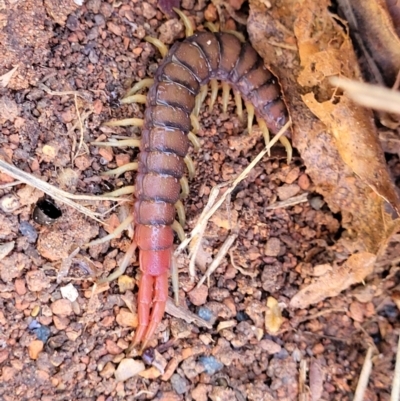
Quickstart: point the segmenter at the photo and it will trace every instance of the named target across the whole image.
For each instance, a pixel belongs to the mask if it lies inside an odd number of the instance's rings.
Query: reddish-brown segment
[[[206,84],[210,79],[219,79],[227,82],[235,89],[239,91],[244,99],[252,103],[258,117],[264,119],[270,131],[275,134],[284,126],[288,118],[286,107],[282,99],[280,87],[276,78],[265,66],[261,58],[249,44],[240,42],[236,36],[226,33],[200,32],[173,46],[155,74],[155,82],[147,95],[147,106],[141,144],[141,151],[136,186],[135,223],[135,240],[139,248],[141,276],[138,302],[139,326],[135,334],[134,345],[143,342],[143,346],[151,338],[163,316],[168,295],[168,274],[171,266],[173,247],[173,232],[171,226],[175,217],[174,204],[178,201],[180,194],[179,179],[183,176],[184,166],[184,158],[188,150],[188,142],[187,135],[191,127],[190,115],[201,86]]]

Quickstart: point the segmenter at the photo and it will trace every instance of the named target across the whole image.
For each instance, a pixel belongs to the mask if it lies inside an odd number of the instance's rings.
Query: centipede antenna
[[[279,138],[279,140],[283,146],[284,146],[287,153],[287,164],[289,165],[291,161],[292,157],[293,149],[287,137],[283,136]]]
[[[129,139],[116,141],[102,142],[91,142],[90,144],[94,146],[116,147],[139,147],[140,145],[140,139],[134,139],[133,138]]]
[[[175,207],[178,215],[178,219],[181,226],[184,227],[186,223],[186,217],[185,213],[184,206],[181,200],[179,200],[175,203]]]
[[[186,238],[184,230],[180,223],[177,221],[175,219],[172,225],[172,228],[176,233],[177,234],[180,241],[183,242],[185,239]]]
[[[210,104],[210,109],[212,109],[216,101],[218,94],[218,81],[215,79],[211,79],[210,82],[211,89]]]
[[[223,82],[222,85],[222,94],[223,112],[225,113],[227,112],[229,97],[230,93],[230,89],[231,89],[229,84],[225,82]]]
[[[130,119],[126,119],[111,121],[102,124],[105,126],[133,126],[142,127],[144,122],[144,120],[143,119],[133,118],[128,118]]]
[[[145,104],[146,102],[146,95],[138,94],[133,94],[135,95],[128,96],[122,99],[121,99],[120,103],[123,104],[129,104],[134,103]]]
[[[234,98],[236,106],[236,111],[238,116],[241,121],[243,121],[243,113],[242,98],[240,92],[236,91],[234,91]]]
[[[199,151],[201,147],[201,144],[199,139],[194,133],[190,131],[188,134],[188,138],[190,142],[191,142],[193,146],[196,151]]]
[[[204,22],[204,27],[208,29],[209,31],[214,33],[219,32],[219,30],[216,24],[215,24],[211,22],[206,22],[205,24]]]
[[[133,221],[133,214],[132,214],[125,219],[112,233],[106,236],[90,242],[84,245],[83,248],[87,248],[96,245],[102,244],[106,242],[115,238],[127,228]]]
[[[245,102],[245,106],[248,114],[248,131],[250,135],[252,133],[252,129],[254,116],[254,109],[253,105],[249,102]]]
[[[154,84],[154,79],[152,78],[146,78],[137,82],[127,93],[125,97],[125,98],[134,94],[144,88],[148,88]]]
[[[126,252],[123,259],[122,260],[120,266],[111,274],[107,277],[100,279],[98,283],[110,282],[113,281],[125,273],[126,269],[127,268],[129,264],[131,259],[134,255],[137,245],[135,241],[134,240]]]
[[[192,130],[194,134],[196,134],[200,128],[200,124],[197,116],[191,113],[190,118],[192,126]]]
[[[189,179],[193,179],[195,175],[195,166],[192,159],[189,155],[186,155],[184,159],[184,161],[187,167],[189,174]]]
[[[268,145],[270,141],[270,134],[265,122],[263,119],[257,119],[259,127],[263,135],[264,139],[265,145]],[[268,156],[270,156],[270,150],[268,150]]]
[[[182,199],[186,198],[189,194],[189,186],[187,178],[184,176],[180,178],[181,191],[180,198]]]
[[[169,50],[167,46],[162,42],[158,39],[150,36],[146,36],[145,35],[144,40],[153,45],[158,49],[163,58],[166,56]]]
[[[191,22],[187,16],[180,10],[177,8],[173,7],[173,10],[178,14],[182,21],[185,27],[185,33],[186,37],[189,37],[193,35],[194,31],[193,26]]]
[[[138,168],[138,162],[130,162],[132,163],[128,163],[115,169],[109,170],[101,173],[100,175],[105,176],[117,175],[115,176],[117,177],[124,173],[128,171],[136,171]]]
[[[126,186],[105,194],[103,195],[118,197],[120,196],[133,194],[135,191],[135,186],[133,185],[129,186]]]

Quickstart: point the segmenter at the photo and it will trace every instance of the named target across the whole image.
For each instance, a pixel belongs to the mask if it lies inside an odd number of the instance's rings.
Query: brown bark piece
[[[372,122],[372,114],[355,106],[343,96],[337,105],[330,101],[333,91],[326,79],[329,75],[344,74],[352,78],[360,76],[357,61],[349,39],[343,30],[328,12],[329,1],[315,2],[284,0],[280,6],[269,10],[255,1],[251,1],[248,29],[251,40],[257,50],[280,78],[288,108],[293,122],[292,142],[299,151],[307,167],[307,173],[315,185],[315,189],[323,195],[332,211],[342,213],[342,225],[354,233],[360,249],[364,249],[376,253],[391,227],[390,218],[384,211],[385,199],[389,200],[394,208],[399,208],[399,203],[384,162],[384,158]],[[327,103],[327,111],[318,113],[313,109],[323,108],[322,104]],[[326,117],[324,121],[320,121],[313,113],[321,118]],[[307,100],[307,106],[301,99]]]

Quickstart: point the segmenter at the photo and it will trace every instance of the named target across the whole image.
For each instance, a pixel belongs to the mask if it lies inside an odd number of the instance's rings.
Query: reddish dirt
[[[333,214],[320,196],[313,192],[313,186],[298,155],[287,166],[284,148],[276,146],[235,190],[230,201],[207,226],[203,252],[204,260],[215,255],[228,234],[227,224],[237,225],[238,237],[230,256],[225,258],[207,284],[192,292],[186,263],[180,267],[180,297],[185,308],[208,319],[212,329],[166,315],[151,346],[156,349],[155,357],[145,361],[147,371],[119,383],[115,378],[115,370],[127,355],[140,362],[141,358],[128,350],[137,323],[136,304],[138,269],[134,260],[126,272],[134,280],[95,286],[96,277],[106,275],[119,264],[131,241],[126,230],[119,238],[85,249],[83,245],[95,237],[105,237],[110,229],[60,203],[63,216],[50,226],[41,226],[32,219],[32,210],[42,194],[22,184],[9,187],[10,178],[1,173],[0,204],[9,207],[0,212],[0,400],[153,400],[299,400],[299,376],[301,362],[308,363],[310,400],[352,400],[368,346],[373,346],[376,354],[365,401],[389,400],[399,328],[399,312],[393,295],[399,282],[396,266],[378,265],[365,285],[356,285],[337,296],[303,310],[289,309],[290,299],[322,269],[343,262],[349,255],[337,241],[342,233],[340,215]],[[3,50],[9,59],[0,63],[0,75],[18,64],[19,68],[5,89],[0,86],[1,156],[7,156],[17,167],[69,192],[83,194],[100,194],[133,183],[135,172],[128,172],[117,178],[102,177],[100,173],[136,159],[137,149],[102,149],[89,143],[117,135],[130,137],[140,135],[139,128],[111,128],[100,125],[113,118],[144,117],[143,105],[119,106],[118,101],[134,82],[154,74],[161,59],[158,51],[142,39],[147,35],[156,36],[169,43],[184,37],[183,25],[177,19],[168,21],[155,2],[88,0],[81,8],[65,1],[55,8],[36,0],[0,10],[12,33],[3,29]],[[207,105],[202,108],[200,137],[202,146],[198,153],[191,151],[197,169],[185,205],[188,221],[184,231],[190,232],[205,206],[212,188],[235,177],[264,147],[261,136],[247,136],[231,102],[228,112],[223,114],[220,104],[210,111]],[[180,6],[198,27],[218,17],[214,4],[184,0]],[[283,313],[278,333],[268,333],[265,324],[268,297],[276,298]],[[271,209],[267,206],[305,193],[306,202]],[[400,162],[397,154],[387,155],[393,176],[400,180]],[[93,211],[105,212],[113,202],[88,202]],[[73,301],[60,292],[70,282],[78,293]],[[108,221],[113,228],[123,212],[118,208]],[[83,121],[83,146],[79,147],[81,131],[76,106]],[[78,256],[67,258],[78,245],[81,249]],[[234,1],[231,7],[240,8],[242,2]],[[226,14],[227,24],[236,25]]]

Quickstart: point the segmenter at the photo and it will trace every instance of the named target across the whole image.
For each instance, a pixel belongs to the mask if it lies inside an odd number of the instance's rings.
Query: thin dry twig
[[[169,297],[166,304],[166,312],[172,316],[185,320],[188,323],[193,323],[200,327],[204,327],[208,329],[212,328],[211,324],[205,320],[201,318],[187,309],[176,305],[174,301]]]
[[[212,188],[207,204],[204,209],[200,216],[198,224],[202,224],[201,225],[199,232],[193,239],[189,256],[190,257],[189,268],[189,274],[192,280],[194,280],[196,274],[195,267],[195,261],[199,250],[201,245],[205,230],[207,226],[208,220],[204,219],[204,217],[214,204],[220,192],[221,188],[228,184],[221,184]]]
[[[236,239],[238,235],[235,233],[228,236],[224,243],[221,247],[216,256],[201,279],[199,281],[196,287],[199,288],[204,282],[206,278],[208,279],[211,275],[218,267],[224,257],[225,257],[233,243]]]
[[[372,354],[374,349],[373,347],[369,347],[367,351],[367,352],[361,373],[359,379],[354,397],[353,401],[363,401],[372,369]]]
[[[369,84],[340,77],[331,77],[330,81],[332,85],[337,86],[345,90],[347,95],[353,100],[363,106],[378,110],[385,111],[391,113],[400,114],[400,93],[391,89],[386,88],[382,86],[374,85]]]
[[[307,192],[300,195],[292,197],[286,200],[278,202],[276,202],[266,207],[266,210],[271,210],[279,208],[284,208],[296,205],[297,204],[303,203],[308,201],[308,197],[309,193]]]
[[[129,199],[111,197],[107,196],[81,195],[71,194],[56,187],[22,170],[11,164],[7,163],[0,158],[0,170],[1,170],[12,177],[24,183],[40,190],[62,203],[63,203],[75,209],[89,217],[101,223],[103,223],[96,217],[101,217],[107,214],[109,212],[97,213],[73,201],[72,199],[76,200],[97,201],[106,200],[119,201],[129,201]]]
[[[308,365],[306,359],[302,359],[300,362],[299,375],[299,401],[308,401],[309,397],[309,390],[307,384],[306,386],[307,378]]]
[[[396,358],[395,370],[394,375],[392,386],[391,396],[390,401],[399,401],[400,397],[400,334],[399,336],[398,345],[397,349]]]

